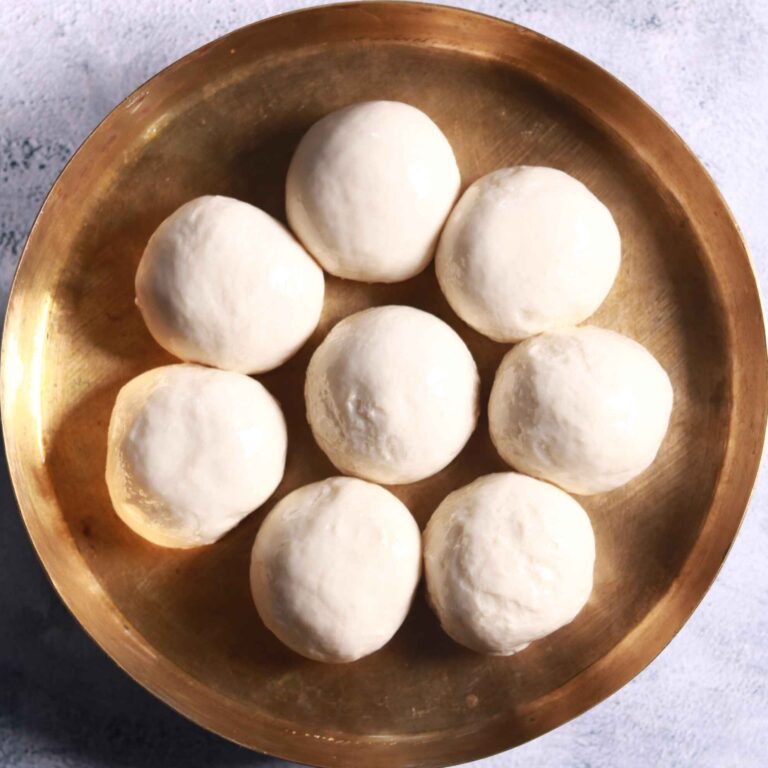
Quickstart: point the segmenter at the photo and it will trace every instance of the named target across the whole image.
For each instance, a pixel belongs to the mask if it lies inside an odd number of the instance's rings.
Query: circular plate
[[[594,64],[538,34],[502,21],[454,9],[410,4],[367,3],[311,9],[244,28],[193,53],[149,81],[110,114],[73,158],[51,191],[27,244],[10,299],[2,354],[2,404],[10,470],[26,525],[54,585],[87,631],[135,679],[195,722],[242,744],[296,761],[335,766],[433,766],[466,761],[514,746],[559,725],[620,688],[658,653],[687,619],[713,579],[736,533],[756,474],[766,419],[766,349],[758,291],[740,235],[713,183],[685,145],[638,97]],[[653,468],[621,490],[583,500],[595,526],[598,549],[594,594],[575,622],[509,659],[477,656],[447,639],[420,594],[404,626],[386,649],[351,665],[324,665],[301,659],[279,644],[259,622],[247,589],[249,549],[268,504],[214,546],[190,551],[157,549],[132,534],[112,512],[104,480],[107,420],[117,391],[128,379],[149,368],[173,361],[149,337],[133,302],[133,276],[148,235],[179,203],[210,192],[244,199],[283,219],[284,178],[293,149],[306,128],[330,110],[367,98],[409,101],[435,118],[455,148],[465,184],[502,165],[535,164],[559,167],[585,182],[612,210],[623,237],[623,262],[617,283],[593,322],[637,338],[655,354],[672,377],[676,400],[670,431]],[[301,485],[336,473],[310,438],[302,401],[303,375],[309,356],[329,328],[343,315],[374,304],[407,303],[432,311],[460,331],[479,363],[485,398],[504,347],[473,333],[451,313],[430,270],[400,285],[369,285],[329,279],[324,317],[311,341],[288,365],[260,378],[285,408],[291,439],[287,473],[274,499]],[[423,525],[444,494],[481,474],[505,468],[490,445],[484,416],[465,451],[443,473],[419,483],[394,489]]]

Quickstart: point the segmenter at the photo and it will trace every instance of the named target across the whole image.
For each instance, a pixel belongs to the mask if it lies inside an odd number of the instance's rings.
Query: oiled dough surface
[[[317,325],[323,305],[324,279],[320,268],[282,224],[258,208],[238,200],[220,196],[204,196],[183,205],[162,222],[149,241],[138,268],[135,284],[138,306],[151,334],[160,345],[180,359],[244,373],[262,373],[281,365],[303,345]]]
[[[408,104],[391,101],[372,101],[355,104],[331,113],[315,123],[303,137],[292,160],[287,177],[286,210],[293,231],[327,271],[339,277],[368,282],[399,282],[420,273],[431,260],[439,233],[460,189],[460,176],[452,148],[440,129],[425,113]]]
[[[384,645],[400,627],[410,606],[421,570],[421,540],[419,528],[408,510],[393,494],[377,485],[354,478],[334,477],[299,488],[280,501],[264,520],[253,547],[251,565],[251,587],[256,606],[264,623],[281,641],[300,654],[319,661],[348,662],[374,652]]]
[[[429,521],[424,535],[425,569],[430,600],[446,632],[458,642],[478,652],[501,655],[512,654],[573,620],[587,601],[592,589],[595,545],[591,524],[585,511],[570,495],[547,483],[511,472],[486,475],[447,496]]]
[[[489,421],[491,436],[501,457],[515,469],[552,482],[573,493],[590,494],[612,490],[626,483],[644,471],[654,460],[667,430],[673,402],[673,391],[668,375],[651,353],[636,341],[613,331],[589,326],[543,334],[515,346],[503,359],[496,374],[489,402]]]
[[[429,313],[407,306],[385,306],[359,312],[340,321],[316,350],[308,366],[305,388],[307,416],[315,438],[327,457],[343,472],[386,484],[411,482],[433,475],[453,460],[468,440],[477,422],[479,377],[472,355],[460,337],[446,323]]]
[[[464,193],[447,221],[436,256],[436,272],[442,290],[455,312],[476,330],[498,341],[517,341],[541,332],[577,324],[595,312],[610,291],[620,264],[620,235],[610,212],[582,182],[554,168],[520,166],[495,171],[474,182]]]
[[[288,436],[280,406],[259,382],[240,374],[189,364],[181,364],[152,369],[131,380],[119,391],[109,424],[106,480],[116,513],[137,533],[157,545],[182,548],[209,544],[221,537],[270,496],[283,476]]]

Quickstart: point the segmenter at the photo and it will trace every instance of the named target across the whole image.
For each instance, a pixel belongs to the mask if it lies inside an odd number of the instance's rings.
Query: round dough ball
[[[511,472],[487,475],[448,495],[430,519],[424,535],[425,570],[430,601],[443,627],[455,641],[478,652],[497,655],[510,655],[572,621],[584,606],[592,590],[595,553],[594,534],[586,512],[569,494],[541,481]]]
[[[359,103],[331,113],[313,125],[298,145],[288,172],[286,205],[289,224],[303,243],[327,271],[339,277],[368,282],[398,282],[420,273],[431,259],[441,229],[460,189],[460,174],[449,142],[431,119],[417,108],[400,102],[374,101]]]
[[[476,365],[466,345],[448,325],[431,314],[407,306],[387,306],[358,312],[338,323],[315,352],[308,366],[305,388],[307,415],[315,440],[333,463],[341,472],[388,484],[408,483],[433,475],[451,462],[467,442],[477,423],[479,380]]]
[[[620,266],[620,234],[609,211],[581,182],[553,168],[523,166],[498,170],[478,180],[467,189],[447,221],[436,256],[436,273],[443,292],[455,312],[474,329],[499,342],[514,342],[542,332],[579,323],[596,311],[609,292]]]
[[[227,197],[207,196],[189,201],[161,223],[149,241],[139,265],[135,281],[136,301],[151,334],[162,347],[180,359],[245,373],[265,372],[282,364],[302,347],[317,325],[323,305],[324,281],[322,270],[280,223],[254,206]]]
[[[667,430],[673,402],[672,386],[664,369],[642,345],[614,331],[587,326],[561,330],[530,339],[515,347],[504,357],[496,375],[489,402],[489,420],[491,437],[501,457],[518,470],[554,483],[574,493],[591,494],[612,490],[626,483],[641,473],[653,462]]]
[[[251,590],[257,609],[266,626],[284,643],[302,656],[325,662],[350,662],[374,652],[388,642],[405,619],[421,574],[421,538],[417,524],[406,507],[391,493],[377,485],[353,478],[334,477],[299,488],[280,501],[267,516],[256,537],[251,560]]]
[[[283,476],[287,443],[286,426],[279,405],[259,382],[240,374],[180,363],[150,370],[129,381],[118,394],[109,425],[106,479],[114,508],[122,520],[139,535],[160,546],[182,548],[210,544],[225,534],[271,495]]]

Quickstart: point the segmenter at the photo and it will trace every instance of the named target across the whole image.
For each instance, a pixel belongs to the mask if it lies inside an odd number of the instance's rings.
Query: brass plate
[[[87,631],[135,679],[192,720],[237,742],[293,760],[336,766],[435,766],[469,760],[509,748],[557,726],[620,688],[654,657],[685,622],[711,582],[735,537],[757,470],[766,420],[766,350],[758,290],[740,234],[713,183],[682,141],[632,92],[589,61],[538,34],[502,21],[450,8],[404,4],[369,3],[313,9],[246,27],[193,53],[149,81],[111,113],[73,158],[51,191],[29,239],[11,296],[3,341],[2,402],[8,459],[24,521],[54,585]],[[420,594],[402,630],[384,650],[349,666],[329,666],[306,661],[286,650],[262,627],[248,597],[248,555],[255,532],[271,502],[214,546],[187,552],[157,549],[133,535],[112,513],[103,478],[107,421],[117,389],[132,376],[172,360],[151,340],[133,303],[133,276],[147,236],[174,207],[199,194],[221,193],[247,200],[282,218],[284,177],[292,150],[307,126],[332,109],[363,99],[398,99],[417,105],[435,118],[455,147],[465,184],[498,167],[520,163],[554,165],[582,179],[611,209],[622,233],[624,258],[618,282],[593,322],[627,333],[648,346],[670,373],[677,394],[671,429],[653,469],[620,491],[583,500],[597,531],[596,587],[588,605],[573,624],[511,658],[487,658],[464,650],[444,636]],[[481,368],[484,397],[505,347],[480,337],[457,320],[442,298],[432,271],[397,286],[370,286],[331,279],[321,327],[298,357],[261,380],[281,401],[289,421],[290,453],[286,476],[275,498],[300,485],[335,473],[308,434],[301,396],[305,365],[312,350],[335,320],[357,308],[395,302],[420,306],[449,321],[467,341]],[[490,444],[483,418],[462,456],[437,477],[397,490],[423,525],[443,494],[480,474],[504,468]]]

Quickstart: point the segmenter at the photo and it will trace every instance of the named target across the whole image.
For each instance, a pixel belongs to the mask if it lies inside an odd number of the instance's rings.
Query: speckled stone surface
[[[4,307],[13,270],[38,207],[57,174],[85,136],[113,106],[158,69],[205,42],[249,21],[312,3],[275,0],[251,3],[231,0],[79,0],[0,0],[0,303]],[[475,764],[487,768],[617,768],[692,766],[699,768],[762,768],[768,761],[768,485],[764,476],[757,486],[745,524],[719,578],[693,618],[656,662],[623,690],[577,720],[521,748]],[[682,134],[716,179],[745,233],[765,293],[768,267],[768,2],[668,0],[517,0],[459,3],[518,22],[555,38],[591,57],[634,88]],[[20,523],[4,463],[0,472],[0,766],[58,767],[145,766],[167,768],[287,765],[239,748],[201,730],[153,699],[112,664],[71,618],[47,581]]]

